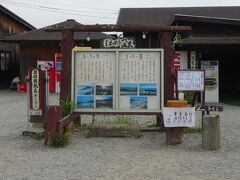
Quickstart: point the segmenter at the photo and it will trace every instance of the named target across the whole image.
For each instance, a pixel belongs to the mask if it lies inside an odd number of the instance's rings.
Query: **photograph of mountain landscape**
[[[113,95],[113,86],[110,84],[105,84],[107,85],[103,84],[98,84],[100,85],[96,85],[96,95]]]
[[[113,108],[113,97],[111,96],[100,96],[98,97],[97,95],[96,100],[96,108],[106,108],[110,109],[108,108]]]
[[[94,96],[78,96],[77,99],[77,108],[94,108]]]
[[[94,84],[81,84],[83,85],[78,85],[77,88],[77,95],[94,95]]]
[[[147,109],[148,100],[147,97],[136,96],[132,96],[131,98],[130,96],[130,108],[133,109]]]
[[[153,83],[141,83],[143,84],[139,84],[139,89],[140,95],[152,96],[156,96],[157,94],[157,84]]]
[[[137,95],[139,94],[137,94],[138,92],[137,83],[120,83],[120,95],[124,96]]]

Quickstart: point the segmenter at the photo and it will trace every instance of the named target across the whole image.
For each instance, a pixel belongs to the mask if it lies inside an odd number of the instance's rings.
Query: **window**
[[[9,69],[10,59],[10,53],[8,52],[1,52],[0,55],[0,70],[4,71]]]

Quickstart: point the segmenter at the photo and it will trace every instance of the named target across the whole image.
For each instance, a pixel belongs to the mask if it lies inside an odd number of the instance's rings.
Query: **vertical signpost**
[[[43,89],[44,91],[43,85],[43,81],[44,77],[43,72],[41,69],[30,69],[29,72],[29,85],[30,101],[29,105],[30,105],[29,111],[29,115],[34,116],[41,116],[43,113]]]
[[[42,123],[44,122],[45,114],[46,107],[48,103],[48,84],[47,71],[43,70],[39,68],[32,68],[28,70],[28,128],[22,132],[27,135],[32,133],[41,132],[43,131],[43,125]]]
[[[48,84],[47,73],[46,71],[39,68],[32,68],[28,70],[28,79],[27,77],[28,85],[28,91],[27,89],[28,95],[28,117],[27,121],[28,125],[28,128],[21,133],[24,135],[31,135],[37,133],[43,133],[43,124],[45,116],[48,97]]]

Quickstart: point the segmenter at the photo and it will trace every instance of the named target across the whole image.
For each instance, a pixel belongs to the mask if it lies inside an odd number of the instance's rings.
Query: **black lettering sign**
[[[223,106],[217,105],[200,105],[195,108],[196,111],[211,111],[222,112],[223,110]]]

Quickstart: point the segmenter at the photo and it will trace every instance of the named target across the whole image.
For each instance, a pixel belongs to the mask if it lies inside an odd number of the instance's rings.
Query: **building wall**
[[[32,41],[30,42],[22,42],[20,45],[20,67],[21,81],[25,81],[25,77],[27,74],[29,68],[36,68],[37,66],[37,60],[48,60],[54,59],[55,52],[56,53],[62,52],[61,51],[61,47],[59,46],[59,42],[52,42],[54,41],[46,42],[36,42]]]
[[[19,50],[19,45],[14,43],[12,43],[0,42],[0,89],[6,88],[10,86],[11,81],[14,77],[18,76],[20,72],[20,65],[19,67],[20,62],[19,61],[20,57]],[[19,23],[15,20],[6,15],[1,12],[0,17],[0,38],[6,37],[8,36],[17,34],[25,31],[30,30]]]
[[[61,51],[61,41],[22,41],[20,44],[20,69],[21,81],[25,81],[25,76],[27,76],[29,67],[30,68],[36,68],[37,66],[37,60],[51,60],[55,58],[55,53],[60,53]],[[97,41],[89,41],[91,42],[83,41],[85,42],[80,41],[76,41],[74,45],[81,46],[85,46],[95,48],[99,48],[100,46],[100,42],[99,40]]]
[[[18,34],[27,30],[27,29],[14,20],[5,15],[1,13],[0,16],[0,37],[4,37],[12,35]]]

